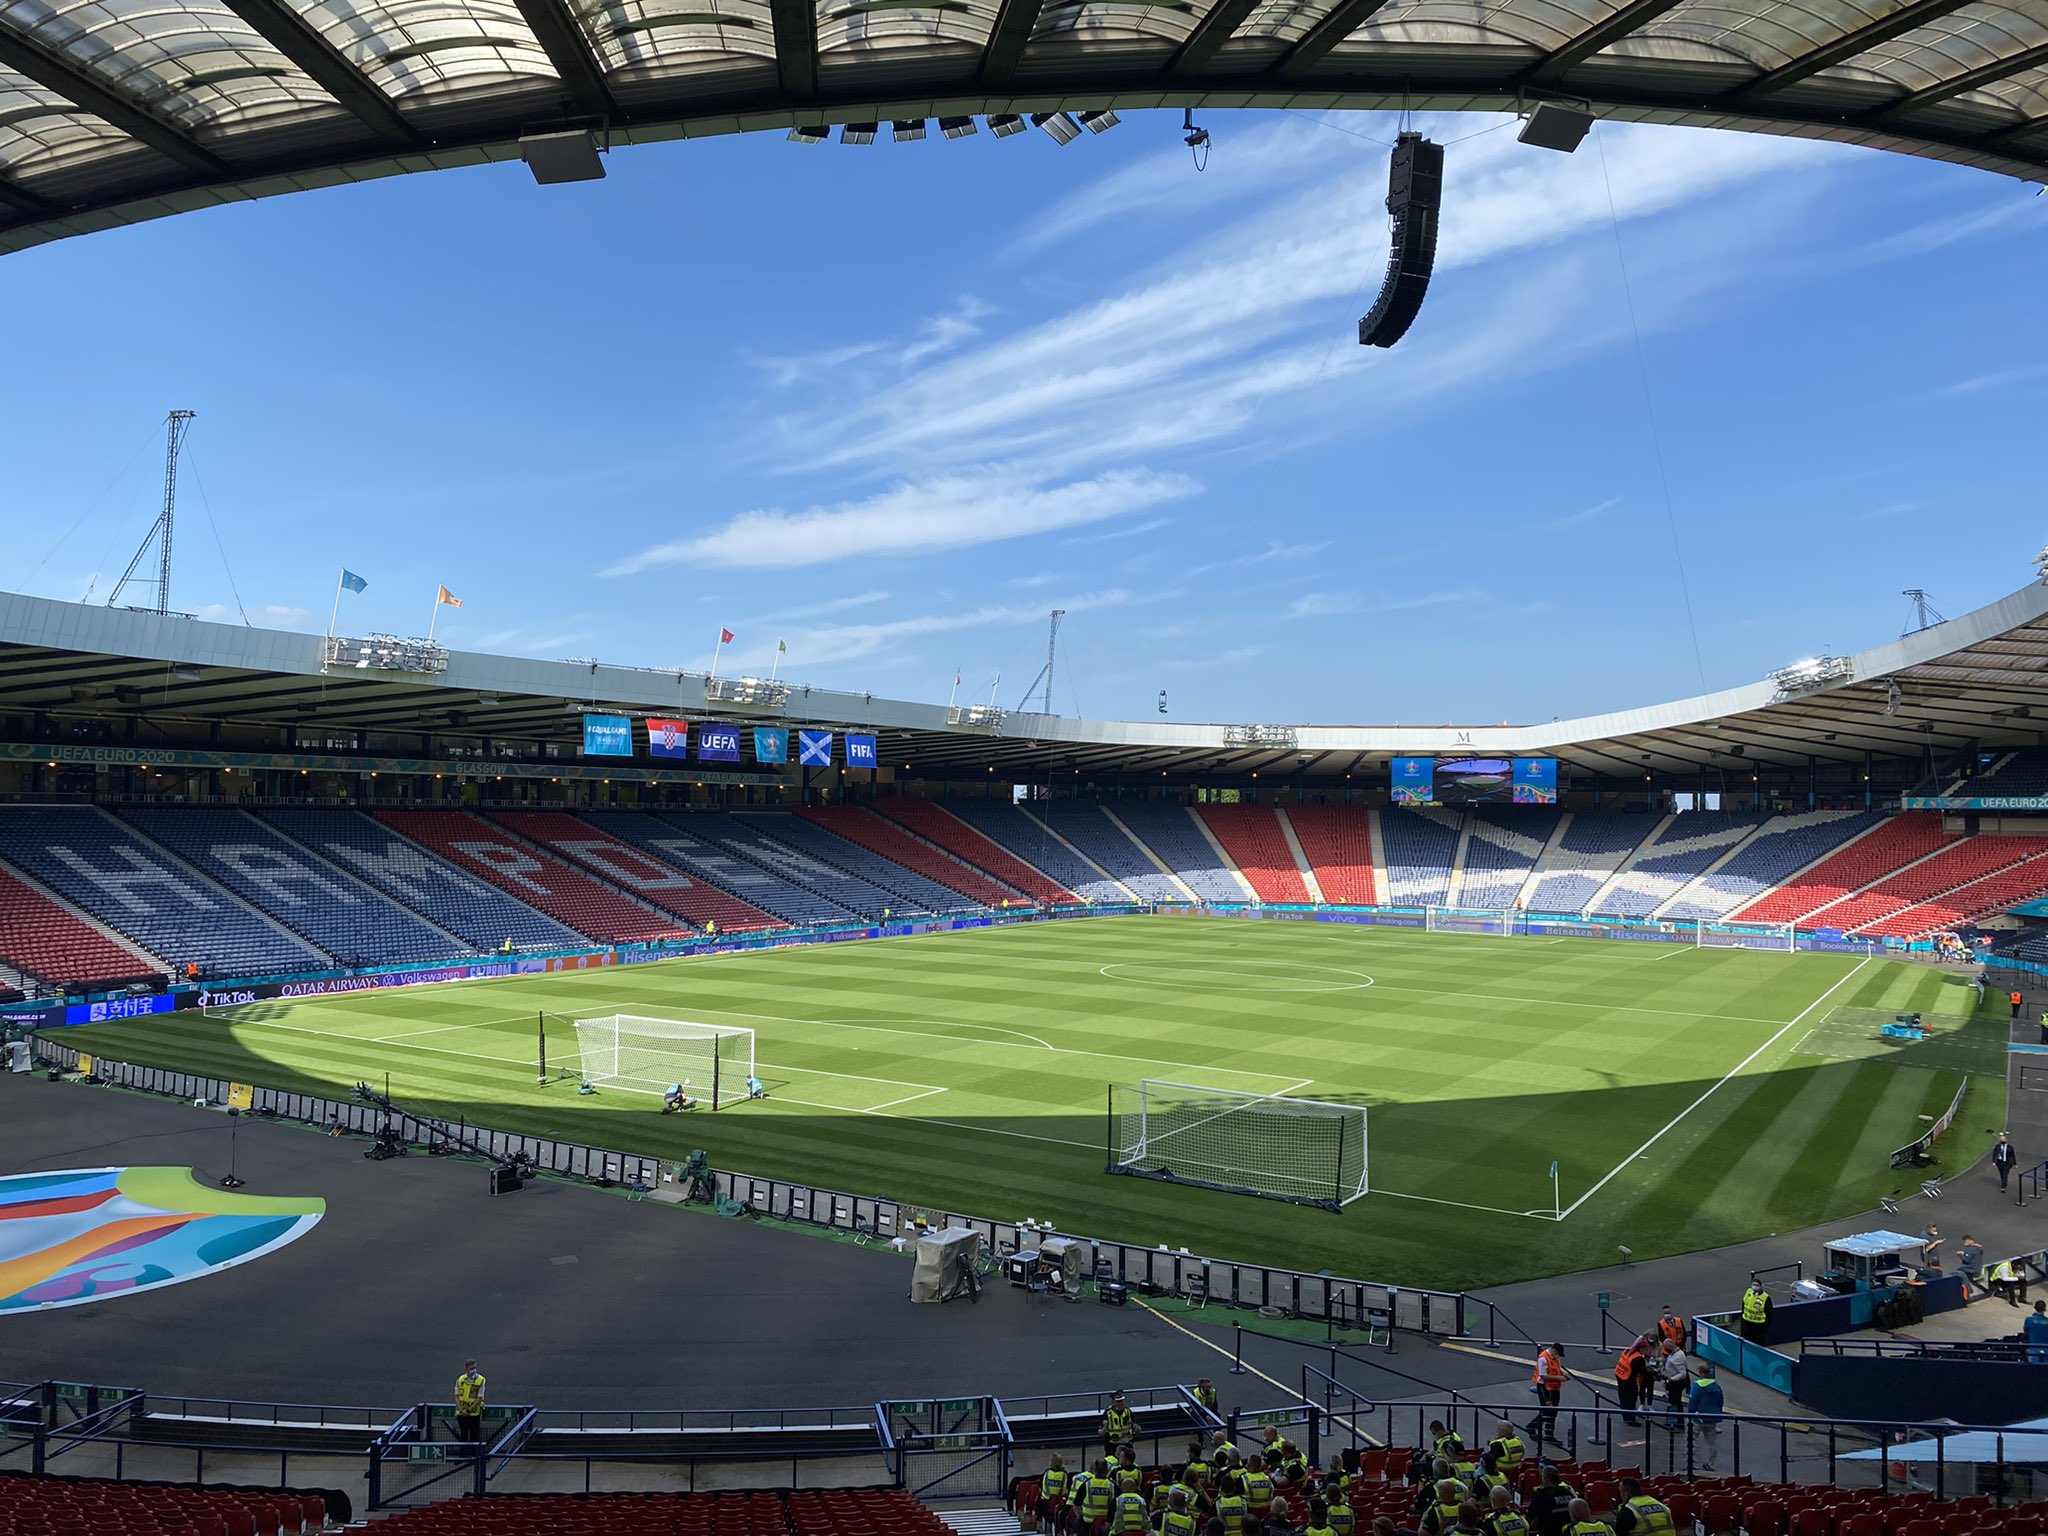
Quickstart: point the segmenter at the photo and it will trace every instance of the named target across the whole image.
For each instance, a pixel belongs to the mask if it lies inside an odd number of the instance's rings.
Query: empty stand
[[[2048,794],[2048,750],[2026,747],[2007,754],[1976,776],[1954,783],[1948,792],[1954,795],[1970,797],[1997,796],[2037,796]]]
[[[126,819],[256,907],[346,965],[388,965],[442,960],[467,953],[467,945],[371,888],[355,880],[245,812],[233,808],[140,808],[125,813]]]
[[[2048,883],[2048,872],[2032,866],[2048,852],[2048,838],[1981,835],[1964,839],[1874,885],[1812,914],[1813,923],[1863,933],[1904,937],[1952,925],[1967,916],[1991,912],[2022,895]],[[1937,917],[1907,919],[1908,912],[1940,913]]]
[[[1363,808],[1340,806],[1296,806],[1284,810],[1326,900],[1334,904],[1371,904],[1377,902],[1369,816]]]
[[[1307,903],[1312,899],[1275,810],[1265,805],[1204,805],[1197,808],[1199,814],[1252,886],[1258,901],[1274,903]]]
[[[1035,901],[1057,903],[1079,901],[1077,894],[979,831],[944,806],[914,797],[897,797],[878,802],[872,810]]]
[[[901,1488],[780,1492],[738,1491],[691,1493],[535,1493],[453,1499],[396,1513],[377,1523],[377,1531],[395,1536],[951,1536],[940,1518]]]
[[[858,914],[731,852],[709,835],[717,816],[681,814],[659,816],[634,812],[589,813],[590,823],[615,838],[661,856],[786,924],[846,923],[857,920]]]
[[[378,813],[377,820],[591,938],[611,943],[655,941],[685,937],[687,930],[534,845],[529,845],[474,815],[458,811],[389,811]]]
[[[1130,902],[1134,893],[1096,869],[1060,841],[1047,827],[1014,805],[993,800],[967,799],[945,802],[945,810],[1083,901],[1117,903]]]
[[[1461,819],[1454,813],[1431,809],[1389,808],[1378,813],[1383,840],[1389,904],[1405,906],[1446,906],[1449,886],[1458,843]],[[1300,833],[1299,812],[1289,814]]]
[[[130,981],[163,976],[165,964],[117,942],[15,875],[0,870],[0,960],[27,977],[46,983],[84,985]]]
[[[1634,864],[1618,875],[1596,901],[1596,911],[1631,917],[1647,917],[1771,819],[1763,812],[1740,813],[1690,810],[1674,817],[1643,849]]]
[[[1875,813],[1816,811],[1773,817],[1756,836],[1717,868],[1712,867],[1681,890],[1668,906],[1653,914],[1667,920],[1717,920],[1874,827],[1884,818]]]
[[[1508,909],[1520,901],[1525,884],[1556,828],[1562,813],[1553,809],[1529,807],[1485,807],[1473,812],[1466,848],[1463,880],[1455,900],[1458,906],[1483,909]]]
[[[1155,902],[1185,903],[1189,893],[1163,872],[1098,805],[1074,800],[1049,800],[1032,804],[1028,810],[1086,857],[1142,899]]]
[[[778,876],[791,885],[807,891],[828,907],[873,922],[891,916],[924,915],[925,909],[888,890],[852,875],[767,833],[755,818],[744,821],[734,816],[704,814],[689,818],[692,829],[716,842],[726,852],[749,861]],[[769,819],[768,824],[780,828],[782,823],[801,825],[785,813],[781,817]],[[816,921],[844,920],[822,917]]]
[[[1531,912],[1583,913],[1598,893],[1659,822],[1651,815],[1599,809],[1570,811],[1566,824],[1520,899]]]
[[[196,962],[211,976],[245,977],[329,968],[326,954],[274,925],[224,888],[162,850],[134,830],[93,808],[64,807],[0,807],[0,856],[103,923],[177,967]]]
[[[282,808],[261,812],[263,821],[480,951],[496,951],[509,940],[518,950],[574,949],[583,946],[585,937],[358,812],[338,809]]]
[[[1751,923],[1799,923],[1817,911],[1933,853],[1957,838],[1943,830],[1941,816],[1930,812],[1917,812],[1880,820],[1872,830],[1766,894],[1729,912],[1730,920]],[[1844,926],[1830,919],[1817,926]]]
[[[712,923],[725,932],[746,932],[782,926],[776,919],[738,898],[687,873],[680,865],[663,859],[648,850],[605,836],[600,823],[561,812],[500,812],[491,817],[527,840],[535,842],[654,906],[700,928]]]
[[[893,895],[898,899],[889,905],[892,912],[966,913],[982,910],[982,904],[926,874],[898,862],[854,840],[842,837],[813,819],[799,814],[785,812],[762,814],[736,814],[734,821],[771,836],[774,840]]]
[[[67,1479],[0,1473],[0,1530],[11,1536],[209,1536],[271,1536],[321,1530],[328,1520],[327,1502],[321,1494],[294,1491]]]
[[[1197,899],[1241,904],[1247,898],[1246,886],[1228,866],[1189,808],[1180,805],[1148,802],[1126,802],[1111,808],[1116,817],[1186,884]]]
[[[800,817],[899,866],[914,871],[981,906],[994,907],[1019,901],[1025,893],[993,878],[913,834],[904,827],[864,807],[842,805],[807,808],[795,813]]]
[[[1869,936],[1914,938],[1980,919],[2016,904],[2048,894],[2048,861],[2037,856],[1919,902],[1858,931]]]

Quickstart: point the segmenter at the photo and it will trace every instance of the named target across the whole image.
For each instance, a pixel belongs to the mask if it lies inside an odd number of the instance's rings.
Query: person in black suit
[[[1998,1174],[2002,1193],[2007,1189],[2009,1177],[2016,1162],[2016,1153],[2010,1142],[2009,1132],[2001,1132],[1992,1154],[1992,1159]]]

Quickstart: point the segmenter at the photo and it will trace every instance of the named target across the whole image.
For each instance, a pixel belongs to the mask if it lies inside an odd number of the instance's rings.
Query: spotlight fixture
[[[926,136],[926,123],[922,118],[913,120],[894,120],[893,125],[893,140],[898,143],[924,140]]]
[[[841,130],[840,142],[844,145],[869,145],[875,142],[879,127],[877,122],[846,123]]]
[[[1195,124],[1191,107],[1184,109],[1183,133],[1184,143],[1192,150],[1199,150],[1210,145],[1210,136],[1207,130]],[[2044,551],[2044,555],[2048,555],[2048,551]]]
[[[1122,119],[1112,110],[1082,112],[1079,117],[1080,124],[1092,133],[1102,133],[1119,124]]]
[[[1595,120],[1590,111],[1580,107],[1543,101],[1531,108],[1517,137],[1522,143],[1564,153],[1573,153],[1585,138]]]
[[[986,120],[991,133],[998,138],[1011,136],[1024,132],[1027,126],[1020,115],[1013,113],[989,114]],[[2044,582],[2048,582],[2048,550],[2044,550],[2042,560]]]
[[[1032,113],[1031,120],[1033,126],[1040,127],[1060,145],[1065,145],[1074,141],[1080,134],[1080,127],[1071,114],[1063,111],[1055,113]]]
[[[829,125],[802,125],[791,128],[787,136],[788,142],[806,145],[820,145],[826,143],[831,135]]]
[[[574,129],[526,134],[518,140],[521,156],[538,184],[549,185],[605,178],[605,171],[595,135],[588,130]]]
[[[978,130],[973,117],[941,117],[938,121],[942,136],[947,139],[956,139],[975,135]]]

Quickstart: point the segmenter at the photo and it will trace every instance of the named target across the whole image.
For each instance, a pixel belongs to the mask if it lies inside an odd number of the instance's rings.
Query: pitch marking
[[[1256,972],[1247,972],[1206,966],[1199,963],[1163,961],[1119,961],[1097,967],[1098,973],[1107,979],[1135,984],[1153,985],[1179,990],[1201,990],[1206,984],[1204,978],[1226,976],[1269,982],[1285,979]],[[1313,971],[1332,972],[1362,978],[1358,981],[1343,983],[1318,983],[1311,977],[1300,978],[1311,982],[1308,986],[1258,985],[1233,990],[1317,995],[1346,990],[1361,990],[1375,984],[1373,978],[1365,973],[1347,968],[1308,963],[1291,965],[1292,972]],[[1188,980],[1161,980],[1148,977],[1123,975],[1118,973],[1138,969],[1176,970],[1186,976]]]

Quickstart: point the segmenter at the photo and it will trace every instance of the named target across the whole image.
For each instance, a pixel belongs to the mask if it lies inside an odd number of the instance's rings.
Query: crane
[[[1033,695],[1043,682],[1043,700],[1041,713],[1049,715],[1053,713],[1053,684],[1059,631],[1067,610],[1055,609],[1050,614],[1047,657],[1042,670],[1027,687],[1018,707],[1019,713],[1030,703]]]
[[[153,543],[158,545],[158,568],[154,606],[139,607],[138,611],[168,614],[170,593],[177,466],[183,438],[196,412],[189,410],[172,410],[167,417],[167,452],[162,506],[160,512],[109,596],[108,607],[118,604],[126,587],[137,578],[137,572]],[[148,585],[139,580],[136,585]]]

